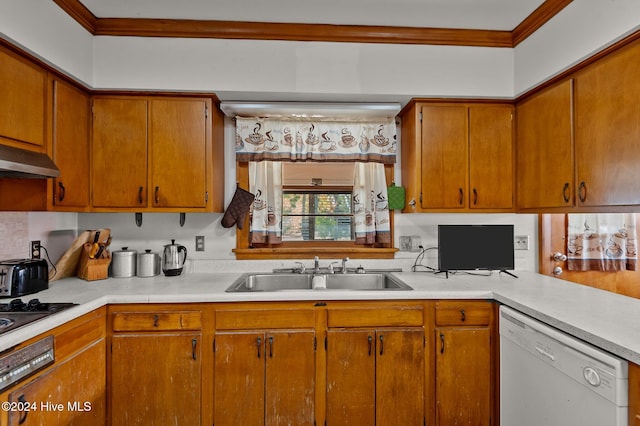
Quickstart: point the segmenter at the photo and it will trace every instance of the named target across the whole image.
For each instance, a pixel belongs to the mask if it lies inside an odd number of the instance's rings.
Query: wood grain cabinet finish
[[[0,143],[17,146],[36,151],[45,152],[46,146],[46,92],[47,74],[45,70],[28,60],[0,46]]]
[[[629,369],[628,373],[629,377],[629,393],[628,397],[629,405],[629,414],[628,422],[629,426],[640,426],[640,365],[633,363],[629,363]]]
[[[488,302],[475,302],[441,301],[436,303],[436,325],[434,334],[435,372],[435,424],[440,426],[459,425],[474,425],[489,426],[495,424],[494,415],[494,402],[498,392],[495,392],[494,361],[492,345],[492,305]]]
[[[570,207],[574,205],[575,190],[573,160],[573,113],[572,107],[573,97],[572,80],[566,80],[534,95],[516,106],[517,136],[517,204],[519,209],[553,208]]]
[[[60,177],[51,180],[52,187],[49,192],[51,196],[49,205],[51,210],[62,210],[81,211],[87,209],[90,204],[90,102],[89,97],[85,92],[58,79],[52,79],[50,83],[52,87],[52,158],[60,170]]]
[[[203,350],[202,346],[201,313],[197,311],[151,310],[147,308],[140,312],[131,311],[128,307],[126,311],[112,312],[111,317],[113,333],[111,337],[109,368],[110,421],[113,426],[127,425],[201,424],[202,375]]]
[[[215,426],[250,425],[315,425],[316,348],[317,342],[315,331],[315,312],[311,309],[276,309],[272,311],[263,309],[248,310],[216,311],[216,330],[214,344],[214,422]]]
[[[637,77],[640,73],[640,42],[637,41],[604,57],[575,75],[575,139],[576,185],[577,205],[583,207],[640,205],[640,191],[638,191],[640,152],[640,81]]]
[[[212,115],[212,101],[206,98],[106,96],[95,96],[93,100],[92,181],[92,206],[98,210],[153,211],[212,211],[220,209],[219,202],[221,188],[214,189],[214,163],[218,166],[222,164],[221,147],[216,147],[215,156],[212,140]],[[216,114],[216,125],[221,126],[220,121]]]
[[[439,211],[512,211],[514,207],[514,189],[513,106],[505,104],[469,104],[425,103],[417,102],[404,111],[402,118],[403,182],[407,188],[408,203],[403,212]]]
[[[426,422],[425,405],[425,341],[422,306],[397,307],[381,306],[377,309],[352,307],[334,308],[330,305],[327,312],[328,326],[325,345],[326,351],[326,425],[422,425]]]

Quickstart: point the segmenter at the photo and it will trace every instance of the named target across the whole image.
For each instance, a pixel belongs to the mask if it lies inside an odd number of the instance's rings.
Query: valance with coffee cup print
[[[256,161],[355,161],[391,164],[395,163],[397,146],[395,120],[391,118],[373,121],[335,121],[321,120],[311,121],[307,119],[246,118],[236,117],[236,159],[243,162]]]

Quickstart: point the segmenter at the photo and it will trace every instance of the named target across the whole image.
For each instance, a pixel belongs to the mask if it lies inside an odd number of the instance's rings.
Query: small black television
[[[495,270],[505,271],[514,269],[514,225],[438,225],[438,269],[442,272],[454,271],[485,270],[491,271]]]

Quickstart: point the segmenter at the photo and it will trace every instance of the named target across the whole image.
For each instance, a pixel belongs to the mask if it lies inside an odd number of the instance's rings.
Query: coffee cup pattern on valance
[[[236,159],[243,162],[256,161],[356,161],[392,164],[396,161],[397,140],[395,120],[389,119],[363,122],[347,121],[318,121],[264,118],[246,118],[236,117]]]

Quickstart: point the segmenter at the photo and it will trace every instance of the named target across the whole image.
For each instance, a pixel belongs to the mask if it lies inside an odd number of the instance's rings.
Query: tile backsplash
[[[7,259],[19,257],[26,257],[28,254],[28,244],[29,240],[28,229],[28,212],[0,212],[0,259]]]

